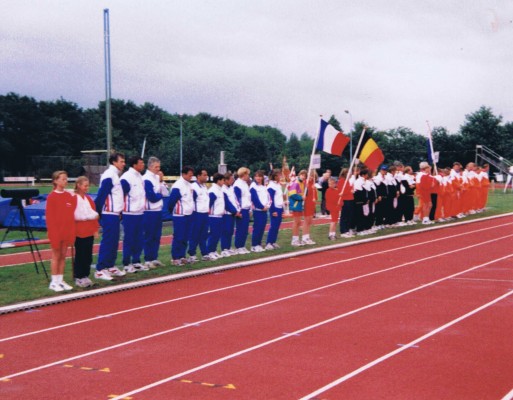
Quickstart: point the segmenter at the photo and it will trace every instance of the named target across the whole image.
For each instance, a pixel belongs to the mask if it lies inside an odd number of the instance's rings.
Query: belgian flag
[[[384,155],[383,153],[375,141],[374,141],[369,133],[365,132],[362,140],[361,149],[356,157],[371,170],[375,170],[383,163],[384,159]]]

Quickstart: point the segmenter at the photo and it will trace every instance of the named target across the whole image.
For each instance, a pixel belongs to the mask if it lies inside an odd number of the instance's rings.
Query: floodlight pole
[[[107,165],[111,153],[112,147],[112,127],[111,104],[111,77],[110,54],[110,32],[109,13],[109,9],[104,9],[104,52],[105,74],[105,88],[106,100],[105,104],[106,112],[106,124],[107,146]]]
[[[183,165],[183,114],[180,114],[180,169],[179,173],[181,174],[182,169]]]
[[[345,110],[344,112],[350,116],[350,125],[351,123],[350,130],[350,160],[352,160],[352,133],[354,129],[353,123],[353,119],[352,115],[349,110]]]

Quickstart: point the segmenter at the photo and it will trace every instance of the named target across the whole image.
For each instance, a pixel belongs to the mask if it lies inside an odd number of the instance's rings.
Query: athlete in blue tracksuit
[[[144,160],[140,157],[136,156],[129,159],[129,170],[124,173],[121,177],[121,183],[124,194],[124,204],[122,221],[124,230],[123,249],[123,259],[124,271],[128,273],[133,273],[150,269],[141,263],[141,256],[143,248],[143,217],[145,201],[145,194],[143,178],[141,174],[145,167]]]
[[[222,228],[222,220],[225,210],[225,205],[224,194],[222,191],[222,186],[224,183],[224,176],[218,172],[213,175],[213,183],[208,192],[209,194],[209,232],[207,246],[210,258],[215,259],[220,257],[216,251],[221,236]]]
[[[269,209],[270,221],[270,228],[268,232],[265,249],[268,250],[278,248],[277,241],[279,230],[282,220],[284,199],[282,187],[279,182],[281,177],[281,170],[272,170],[267,188],[271,201],[271,205]]]
[[[188,243],[189,262],[194,262],[198,261],[196,255],[198,245],[202,256],[203,260],[209,260],[208,254],[207,243],[209,224],[209,220],[208,216],[209,210],[209,199],[208,190],[206,183],[208,180],[208,173],[205,169],[201,169],[196,174],[196,181],[191,184],[193,191],[194,207],[192,227]]]
[[[267,221],[267,212],[271,204],[271,200],[264,184],[264,175],[260,170],[254,173],[254,180],[250,186],[250,191],[253,210],[253,220],[254,218],[252,237],[251,241],[252,243],[251,251],[256,252],[260,252],[264,251],[261,245]]]
[[[169,191],[163,179],[163,174],[161,170],[161,163],[159,159],[151,156],[148,160],[147,170],[143,177],[146,198],[143,219],[144,241],[144,249],[145,265],[151,268],[164,265],[158,259],[158,254],[162,232],[162,219],[163,197],[169,196]]]
[[[187,244],[192,226],[192,215],[194,208],[193,192],[191,182],[194,172],[193,168],[188,166],[183,166],[181,173],[181,177],[176,181],[171,190],[170,194],[169,209],[172,213],[173,217],[173,239],[171,249],[171,253],[174,265],[179,266],[184,265],[187,261],[185,257],[187,248]]]
[[[123,191],[119,176],[123,170],[125,165],[125,158],[123,154],[119,153],[114,153],[109,158],[110,165],[100,178],[100,187],[95,201],[96,209],[101,216],[100,221],[102,228],[102,239],[101,239],[95,275],[95,279],[112,280],[112,276],[124,276],[125,272],[118,269],[115,265],[118,250],[118,246],[120,235],[120,218],[123,207]]]
[[[234,231],[235,219],[241,217],[240,211],[233,187],[234,179],[233,175],[229,172],[224,175],[224,184],[222,188],[225,198],[225,213],[223,216],[223,224],[221,238],[221,248],[222,250],[221,255],[225,257],[236,253],[231,248],[232,242],[232,238]]]
[[[248,236],[250,217],[251,199],[251,195],[249,191],[249,178],[250,170],[245,167],[240,167],[237,172],[238,179],[234,182],[234,192],[240,209],[241,217],[236,219],[236,228],[234,244],[238,254],[248,254],[249,252],[245,247],[246,241]]]

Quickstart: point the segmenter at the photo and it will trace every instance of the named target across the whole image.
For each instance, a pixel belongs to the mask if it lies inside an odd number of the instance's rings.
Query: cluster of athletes
[[[418,170],[415,174],[412,168],[395,161],[392,166],[382,165],[376,173],[367,169],[356,169],[347,182],[348,169],[342,170],[338,184],[343,205],[340,217],[340,230],[343,237],[350,237],[356,234],[365,235],[374,233],[380,229],[397,226],[412,225],[420,221],[425,225],[437,222],[443,222],[484,211],[487,201],[490,183],[488,173],[489,165],[478,166],[469,162],[464,169],[459,162],[454,162],[453,167],[440,169],[433,173],[432,168],[427,162],[421,162]],[[415,207],[415,196],[419,200]]]
[[[171,247],[171,264],[178,266],[240,254],[256,253],[278,249],[278,237],[285,207],[289,208],[292,218],[292,246],[314,245],[309,231],[316,211],[318,193],[316,183],[323,187],[322,210],[330,214],[329,240],[335,240],[338,222],[341,237],[369,234],[383,227],[415,223],[414,195],[420,199],[417,213],[425,224],[483,210],[487,200],[484,194],[475,201],[477,187],[482,194],[488,185],[487,167],[480,169],[470,163],[463,172],[459,163],[434,175],[428,163],[421,163],[419,172],[414,176],[411,168],[396,162],[392,167],[382,166],[375,175],[370,170],[355,168],[350,176],[347,169],[342,170],[338,180],[326,174],[318,181],[314,170],[287,174],[287,185],[284,191],[282,171],[275,168],[267,177],[262,170],[253,173],[246,167],[238,168],[236,175],[215,173],[208,188],[209,175],[206,170],[183,166],[180,177],[169,190],[165,182],[159,158],[149,157],[147,167],[141,157],[131,157],[128,161],[128,170],[124,172],[126,162],[123,153],[113,153],[109,159],[109,168],[102,174],[96,201],[88,196],[89,182],[85,176],[77,178],[74,194],[66,191],[67,175],[65,171],[56,171],[52,177],[54,189],[47,198],[46,215],[48,234],[52,249],[52,278],[49,288],[55,291],[72,290],[63,279],[65,260],[68,247],[73,245],[75,249],[74,276],[76,286],[85,287],[94,285],[90,278],[93,244],[101,223],[102,234],[94,278],[109,281],[115,277],[165,266],[158,258],[162,229],[163,198],[169,196],[169,208],[173,221],[173,239]],[[122,267],[116,266],[121,223],[123,227]],[[250,213],[253,218],[250,250],[245,246],[250,233]],[[270,227],[264,243],[264,233],[269,218]]]

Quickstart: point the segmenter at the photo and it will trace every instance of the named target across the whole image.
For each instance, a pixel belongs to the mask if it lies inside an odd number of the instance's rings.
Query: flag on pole
[[[367,132],[366,132],[361,145],[361,149],[356,157],[370,169],[373,170],[377,169],[384,160],[384,155],[382,151],[377,144]]]
[[[436,163],[435,164],[439,162],[439,152],[434,152],[432,147],[432,143],[429,137],[427,140],[427,158],[429,163],[432,164]]]
[[[321,120],[320,129],[316,149],[334,155],[341,156],[350,139],[340,131],[336,130],[332,125],[322,119]]]

